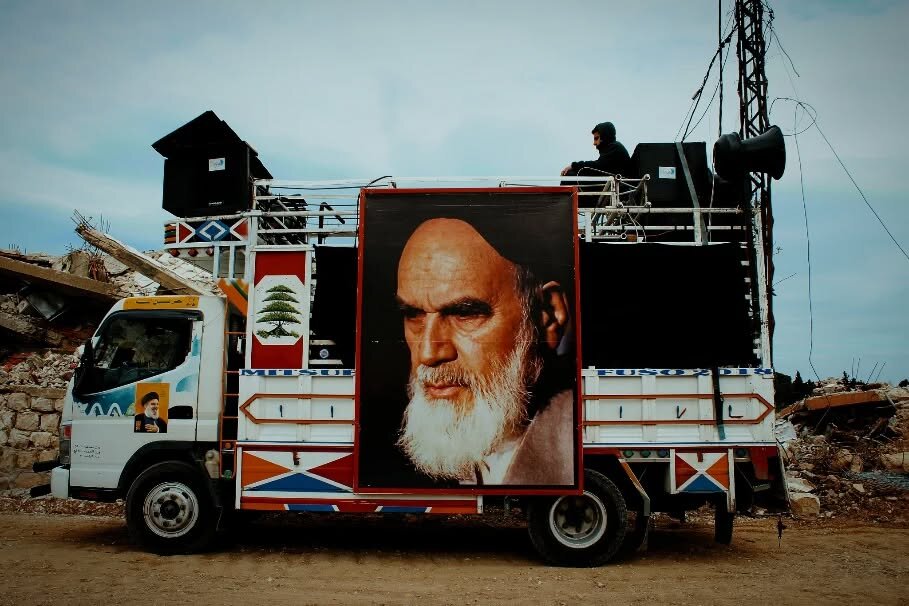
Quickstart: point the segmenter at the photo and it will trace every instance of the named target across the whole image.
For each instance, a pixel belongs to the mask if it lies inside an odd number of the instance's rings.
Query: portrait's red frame
[[[358,266],[356,319],[355,384],[353,489],[355,493],[483,495],[497,496],[516,495],[535,495],[548,496],[575,495],[583,493],[583,412],[581,350],[579,235],[577,222],[578,204],[577,187],[557,186],[541,187],[434,188],[395,189],[385,188],[363,188],[360,192],[358,204],[359,228],[357,245],[358,249]],[[543,193],[571,193],[573,214],[572,231],[575,277],[574,318],[575,342],[577,361],[577,383],[575,419],[576,427],[576,482],[574,486],[554,488],[550,487],[514,486],[490,488],[465,486],[449,488],[379,487],[361,485],[359,470],[360,455],[361,357],[361,344],[359,336],[362,330],[363,281],[365,214],[367,196],[439,194],[469,194],[498,193],[520,193],[524,194]]]

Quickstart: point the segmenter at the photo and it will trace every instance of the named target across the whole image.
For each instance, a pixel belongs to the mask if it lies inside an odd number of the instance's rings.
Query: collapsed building
[[[780,411],[777,432],[787,463],[787,478],[793,515],[806,517],[846,515],[885,522],[904,513],[909,502],[909,405],[909,388],[891,386],[885,383],[862,383],[851,380],[830,378],[819,382],[811,395]]]
[[[47,473],[32,472],[33,463],[56,460],[59,446],[59,427],[66,387],[78,362],[77,348],[93,334],[99,323],[114,302],[124,297],[163,294],[219,294],[218,286],[210,274],[185,261],[165,253],[141,253],[94,229],[84,221],[80,221],[76,231],[86,240],[87,247],[58,257],[44,254],[26,254],[13,250],[0,250],[0,494],[26,494],[29,488],[48,483]]]

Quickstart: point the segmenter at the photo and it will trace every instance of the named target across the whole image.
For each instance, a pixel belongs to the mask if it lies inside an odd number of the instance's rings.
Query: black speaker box
[[[651,175],[647,185],[648,199],[656,208],[679,207],[692,208],[692,202],[682,165],[675,143],[641,143],[635,148],[631,161],[638,177],[642,177],[646,174]],[[710,181],[706,151],[706,142],[691,142],[682,144],[688,166],[700,206],[709,205],[710,189]]]
[[[233,214],[252,208],[252,180],[257,179],[272,179],[271,175],[258,158],[256,152],[210,109],[151,145],[165,158],[162,207],[178,217],[193,217]]]
[[[191,149],[184,149],[164,161],[163,208],[179,217],[189,217],[231,214],[247,210],[251,207],[250,156],[249,147],[242,142],[237,143],[206,145]]]

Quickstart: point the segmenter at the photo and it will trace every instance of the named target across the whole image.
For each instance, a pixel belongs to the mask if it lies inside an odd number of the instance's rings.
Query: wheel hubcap
[[[550,510],[549,521],[553,536],[561,543],[572,548],[586,548],[596,543],[604,535],[607,524],[607,513],[605,507],[599,497],[586,491],[583,495],[561,497],[554,502]]]
[[[197,521],[199,513],[199,502],[193,491],[187,485],[177,482],[165,482],[154,487],[148,494],[144,502],[143,512],[148,528],[157,535],[166,538],[178,538],[191,530]]]

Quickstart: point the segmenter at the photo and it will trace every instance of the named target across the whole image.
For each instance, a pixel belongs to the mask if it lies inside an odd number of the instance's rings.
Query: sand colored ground
[[[0,604],[374,604],[462,604],[466,603],[619,604],[909,604],[909,529],[838,523],[834,525],[790,523],[779,548],[774,519],[739,521],[732,547],[715,545],[709,523],[700,521],[681,526],[665,520],[654,531],[648,552],[599,569],[549,568],[538,563],[523,528],[470,519],[342,517],[297,517],[287,521],[263,519],[241,530],[232,543],[224,543],[210,553],[188,556],[158,557],[130,545],[122,518],[16,513],[1,513],[0,528]]]

